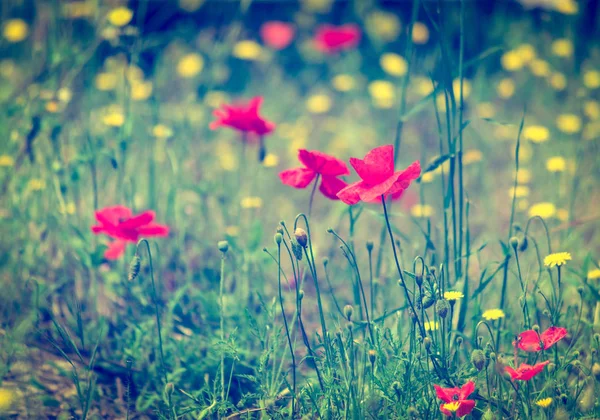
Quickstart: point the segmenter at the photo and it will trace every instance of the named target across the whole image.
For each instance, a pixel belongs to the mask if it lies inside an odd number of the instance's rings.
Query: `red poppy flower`
[[[228,127],[244,133],[251,133],[261,137],[272,132],[275,128],[275,124],[262,118],[259,114],[259,109],[263,101],[263,97],[258,96],[253,98],[246,104],[239,104],[223,105],[221,109],[214,110],[213,115],[218,119],[211,123],[209,127],[214,130],[220,127]]]
[[[339,26],[324,24],[317,29],[314,40],[316,48],[320,51],[331,54],[344,50],[352,49],[357,46],[361,38],[361,31],[359,26],[354,24],[347,24]]]
[[[263,24],[260,29],[260,35],[265,45],[277,50],[283,49],[290,45],[295,35],[295,30],[293,25],[279,21],[270,21]]]
[[[141,236],[167,236],[169,233],[169,226],[153,223],[156,214],[152,211],[146,211],[138,215],[134,216],[131,210],[124,206],[116,205],[118,206],[107,207],[95,212],[95,218],[99,224],[91,227],[93,234],[104,234],[116,240],[110,244],[104,255],[108,259],[117,259],[124,253],[127,242],[137,242]]]
[[[394,152],[392,144],[373,149],[366,155],[364,159],[350,158],[350,162],[362,180],[352,184],[338,192],[338,197],[345,203],[351,205],[357,204],[360,201],[371,202],[378,197],[393,194],[397,194],[407,189],[411,182],[419,177],[421,170],[420,163],[416,161],[403,171],[394,171]]]
[[[298,153],[298,158],[304,167],[295,168],[282,171],[279,175],[282,182],[287,185],[297,188],[306,188],[314,179],[318,174],[321,178],[321,183],[319,189],[323,195],[334,200],[338,200],[337,193],[348,184],[336,177],[350,174],[349,170],[344,162],[334,157],[318,151],[311,151],[300,149]]]
[[[547,330],[540,334],[533,330],[528,330],[521,333],[513,344],[522,350],[528,352],[535,352],[548,349],[567,335],[567,330],[561,327],[551,326]]]
[[[447,416],[452,416],[454,412],[458,418],[462,417],[470,413],[473,409],[475,405],[475,400],[466,399],[475,391],[475,382],[469,381],[460,388],[443,388],[437,385],[434,385],[437,397],[443,401],[440,407],[441,412]]]
[[[537,364],[533,366],[523,363],[516,369],[509,366],[505,366],[505,371],[508,372],[513,380],[529,381],[543,370],[544,366],[546,366],[549,362],[549,360]]]

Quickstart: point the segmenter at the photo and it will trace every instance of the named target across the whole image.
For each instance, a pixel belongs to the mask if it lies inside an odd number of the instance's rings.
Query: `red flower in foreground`
[[[557,342],[564,338],[567,334],[567,330],[561,327],[551,326],[547,330],[540,334],[533,330],[528,330],[521,333],[513,344],[522,350],[528,352],[535,352],[548,349]]]
[[[523,363],[516,369],[509,366],[505,366],[505,371],[509,373],[513,381],[514,380],[529,381],[543,370],[544,366],[546,366],[550,361],[544,361],[533,366]]]
[[[335,53],[344,50],[352,49],[357,46],[361,38],[361,31],[359,26],[354,24],[347,24],[339,26],[324,24],[317,29],[314,40],[316,48],[320,51],[327,53]]]
[[[263,101],[263,97],[258,96],[253,98],[246,104],[237,104],[223,105],[221,109],[214,110],[213,115],[218,119],[211,123],[209,127],[214,130],[220,127],[228,127],[244,133],[251,133],[261,137],[272,132],[275,128],[275,124],[262,118],[259,114],[259,109]]]
[[[334,200],[338,200],[337,193],[348,184],[336,177],[350,174],[349,170],[344,162],[334,157],[318,151],[311,151],[300,149],[298,153],[298,158],[304,167],[295,168],[282,171],[279,175],[282,182],[287,185],[297,188],[305,188],[314,180],[317,175],[321,176],[321,183],[319,189],[323,195]]]
[[[338,197],[345,203],[351,205],[357,204],[359,201],[370,202],[381,196],[386,196],[390,194],[397,194],[407,189],[411,182],[419,177],[421,170],[420,163],[416,161],[403,171],[394,171],[394,152],[392,144],[373,149],[366,155],[364,159],[350,158],[350,162],[358,174],[361,180],[346,187],[338,193]]]
[[[433,385],[436,391],[437,397],[443,401],[440,407],[441,412],[447,416],[452,416],[454,412],[458,418],[462,417],[470,413],[473,409],[475,405],[475,400],[466,399],[475,391],[475,382],[469,381],[460,388],[443,388],[437,385]]]
[[[260,35],[265,45],[277,50],[283,49],[290,45],[294,38],[295,34],[294,26],[288,23],[277,21],[270,21],[263,24],[260,29]]]
[[[153,223],[156,214],[152,211],[146,211],[138,215],[134,216],[131,210],[124,206],[116,205],[118,206],[107,207],[95,212],[95,218],[99,224],[91,227],[93,234],[104,234],[116,240],[109,244],[109,246],[104,255],[108,259],[117,259],[124,253],[127,242],[137,242],[141,236],[167,236],[169,233],[169,226]]]

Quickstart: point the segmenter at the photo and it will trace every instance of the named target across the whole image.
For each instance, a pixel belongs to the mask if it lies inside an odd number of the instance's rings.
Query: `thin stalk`
[[[220,277],[219,297],[220,317],[220,335],[221,343],[224,343],[225,339],[224,326],[224,307],[223,303],[224,289],[224,281],[225,261],[226,255],[223,251],[221,258]],[[225,352],[221,351],[221,401],[224,402],[225,400]]]

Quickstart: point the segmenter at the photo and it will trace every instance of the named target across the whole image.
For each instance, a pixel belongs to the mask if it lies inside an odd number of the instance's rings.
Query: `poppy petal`
[[[407,189],[412,181],[417,179],[420,175],[421,171],[420,161],[415,161],[408,167],[404,171],[400,171],[393,173],[398,175],[397,179],[392,187],[389,192],[390,194],[394,194]]]
[[[297,188],[305,188],[313,181],[316,176],[316,173],[310,169],[301,167],[282,171],[279,176],[283,184]]]
[[[120,223],[119,226],[120,229],[135,229],[148,224],[154,220],[155,216],[155,211],[146,211]]]
[[[328,198],[334,200],[340,199],[337,196],[338,192],[348,185],[343,181],[334,176],[323,175],[321,183],[319,189],[322,194]]]
[[[387,196],[392,188],[396,182],[396,177],[395,175],[379,183],[371,186],[364,189],[360,194],[360,199],[366,202],[370,202],[378,197],[382,196]]]
[[[361,199],[360,197],[360,193],[365,190],[365,184],[362,180],[357,182],[349,185],[341,190],[337,193],[337,197],[343,202],[349,205],[354,205],[358,203]]]
[[[460,390],[459,399],[462,400],[466,400],[470,394],[471,395],[474,392],[475,388],[475,384],[473,381],[469,381],[462,386]]]
[[[364,159],[350,158],[350,163],[354,168],[362,180],[370,184],[377,184],[391,177],[393,173],[394,167],[393,145],[387,145],[375,148],[368,153],[367,154]]]
[[[148,225],[140,227],[138,230],[139,235],[144,236],[152,236],[165,237],[169,235],[170,229],[167,225],[153,224],[148,224]]]
[[[528,352],[536,352],[541,350],[541,344],[540,346],[541,337],[536,331],[532,330],[528,330],[519,334],[517,341],[517,346],[522,350]]]
[[[124,253],[126,248],[127,242],[120,240],[116,240],[108,244],[108,247],[104,253],[104,257],[109,260],[115,260],[120,258]]]
[[[456,416],[460,418],[470,413],[473,409],[475,405],[475,401],[473,400],[460,400],[458,409],[456,412]]]
[[[541,340],[543,343],[545,351],[546,350],[559,341],[564,338],[567,334],[567,330],[562,327],[551,326],[545,331],[541,335]]]
[[[319,151],[309,151],[301,148],[298,153],[298,158],[302,164],[316,172],[323,175],[330,175],[334,176],[349,175],[350,173],[348,167],[343,161],[332,156]]]
[[[454,388],[443,388],[438,385],[434,384],[434,388],[436,392],[437,398],[445,402],[446,403],[452,402],[453,401],[453,397],[457,394],[457,390]]]
[[[95,217],[98,222],[102,224],[115,225],[119,223],[120,219],[126,219],[132,217],[132,211],[127,207],[120,205],[117,205],[104,208],[95,212]]]

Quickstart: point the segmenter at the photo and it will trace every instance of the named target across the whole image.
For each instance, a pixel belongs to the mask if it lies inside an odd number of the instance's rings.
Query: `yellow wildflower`
[[[463,79],[462,88],[464,99],[467,99],[470,95],[472,89],[470,81],[467,79]],[[457,79],[453,80],[453,91],[457,102],[457,104],[460,99],[460,79]]]
[[[566,161],[563,157],[559,156],[549,158],[546,162],[546,167],[548,171],[553,172],[560,172],[565,171],[566,167]]]
[[[426,96],[433,92],[434,88],[432,81],[428,78],[421,76],[411,77],[411,87],[414,87],[417,93],[422,96]]]
[[[395,96],[395,91],[394,84],[388,81],[382,80],[377,80],[370,83],[368,87],[368,91],[373,98],[381,100],[393,100]]]
[[[274,154],[270,153],[265,156],[265,157],[263,161],[263,166],[268,167],[274,167],[278,165],[279,161],[279,157]]]
[[[594,70],[589,70],[584,73],[583,78],[583,82],[586,87],[590,89],[595,89],[599,87],[600,87],[600,71]]]
[[[477,112],[477,115],[481,118],[492,118],[494,117],[496,112],[495,108],[493,104],[489,102],[484,102],[477,104],[476,108]]]
[[[0,388],[0,413],[8,411],[11,407],[17,396],[15,392],[13,390],[5,388]]]
[[[425,172],[421,177],[421,182],[424,183],[429,183],[433,181],[434,177],[434,173],[432,172]]]
[[[534,403],[538,406],[542,408],[546,408],[550,406],[553,400],[551,397],[549,397],[537,401]]]
[[[529,65],[530,69],[535,76],[540,77],[546,77],[550,74],[551,70],[549,65],[546,61],[539,59],[533,59],[530,63]]]
[[[242,208],[247,209],[256,208],[260,208],[263,206],[263,202],[261,198],[253,196],[249,196],[242,199],[240,204]]]
[[[515,50],[511,50],[503,54],[501,58],[501,64],[504,69],[508,71],[514,71],[518,70],[522,68],[524,64],[521,55]]]
[[[530,191],[529,187],[520,185],[517,185],[515,189],[515,187],[511,187],[508,192],[509,194],[509,198],[510,198],[514,197],[519,198],[527,197],[529,195]]]
[[[555,55],[561,57],[570,57],[573,53],[573,45],[571,40],[562,38],[563,39],[558,39],[553,42],[551,46],[552,52]]]
[[[595,280],[600,279],[600,269],[597,268],[587,272],[587,279],[591,280]]]
[[[32,191],[41,191],[45,189],[46,185],[45,181],[41,179],[36,178],[32,178],[28,183],[27,186],[27,190]]]
[[[547,141],[549,138],[549,131],[547,127],[536,125],[526,126],[523,130],[523,137],[535,143],[541,143]]]
[[[561,266],[565,264],[572,259],[571,254],[567,252],[560,252],[558,253],[553,253],[549,255],[544,258],[544,265],[548,267]]]
[[[177,72],[181,77],[186,78],[191,78],[195,76],[201,72],[204,66],[204,61],[201,55],[195,53],[191,53],[184,56],[178,61],[177,68]]]
[[[5,155],[0,155],[0,167],[12,167],[14,164],[14,159],[12,156],[4,154]]]
[[[101,73],[98,73],[95,78],[95,85],[98,90],[105,91],[110,91],[115,89],[118,83],[118,78],[116,74],[109,72],[105,72]]]
[[[504,99],[507,99],[513,96],[515,91],[515,85],[513,80],[509,78],[504,78],[498,83],[497,88],[497,92],[500,97]]]
[[[567,84],[567,80],[565,75],[559,72],[554,72],[550,77],[549,82],[552,88],[558,91],[564,90],[566,88]]]
[[[5,39],[9,42],[14,43],[20,42],[27,38],[29,31],[28,24],[24,20],[20,19],[10,19],[4,24],[3,31],[3,35]]]
[[[434,210],[432,206],[425,204],[416,204],[410,209],[412,216],[419,218],[425,218],[430,217],[434,214]]]
[[[107,17],[109,22],[113,25],[118,27],[122,27],[130,23],[132,19],[133,15],[133,11],[125,7],[117,7],[109,12]]]
[[[426,331],[435,331],[439,329],[439,322],[435,321],[428,321],[423,323],[425,330]]]
[[[556,122],[558,128],[561,132],[569,134],[573,134],[579,132],[581,129],[581,119],[577,115],[571,114],[562,114],[557,117]]]
[[[70,101],[72,97],[72,93],[70,89],[66,87],[61,87],[57,92],[57,97],[61,102],[66,103],[70,102]]]
[[[535,58],[536,54],[534,47],[530,44],[520,44],[515,51],[519,56],[523,63],[525,64],[529,63]]]
[[[482,160],[483,156],[482,152],[480,150],[476,149],[472,149],[465,151],[462,158],[463,164],[466,165],[473,163],[479,162]]]
[[[412,35],[412,39],[413,43],[418,44],[426,44],[429,39],[429,32],[428,27],[424,24],[420,22],[416,22],[413,24]]]
[[[103,116],[103,123],[106,125],[113,127],[120,127],[124,124],[125,120],[123,113],[117,110],[114,110]]]
[[[381,11],[376,11],[367,16],[365,24],[367,31],[374,34],[385,41],[391,41],[396,40],[400,32],[401,24],[399,19],[395,14]]]
[[[524,168],[520,168],[517,174],[517,182],[520,183],[525,184],[530,182],[532,177],[531,172],[529,169]]]
[[[499,309],[490,309],[485,311],[484,311],[482,315],[483,318],[489,321],[497,320],[506,316],[503,310]]]
[[[332,80],[332,84],[335,89],[342,92],[346,92],[352,90],[355,86],[355,79],[351,75],[345,74],[340,74],[335,76]]]
[[[408,67],[406,60],[401,56],[397,54],[393,53],[385,53],[380,58],[380,64],[383,70],[390,75],[395,76],[403,76],[406,74]]]
[[[544,218],[550,218],[556,214],[556,208],[554,204],[547,202],[541,202],[534,205],[530,207],[529,212],[529,216],[532,217],[538,216]]]
[[[151,81],[136,81],[131,84],[131,98],[134,100],[144,100],[149,98],[153,90],[153,86]]]
[[[239,235],[239,227],[237,226],[227,226],[225,229],[226,236],[227,235],[231,237],[235,237]]]
[[[159,138],[168,138],[172,136],[173,132],[171,128],[163,124],[158,124],[153,127],[152,132],[153,136]]]
[[[301,0],[302,6],[305,10],[315,12],[321,13],[325,13],[329,12],[333,2],[333,0]]]
[[[330,97],[324,94],[316,94],[309,97],[306,102],[306,106],[309,112],[317,114],[325,113],[329,111],[332,105],[332,102]]]
[[[449,301],[455,301],[459,299],[464,298],[464,294],[462,292],[456,291],[448,291],[444,293],[444,298]]]
[[[262,47],[257,42],[250,40],[242,40],[235,44],[233,50],[232,55],[237,58],[250,61],[259,59],[262,53]]]
[[[59,104],[57,101],[53,100],[46,102],[45,109],[50,113],[57,113],[59,110]]]
[[[597,101],[593,100],[589,100],[584,102],[583,108],[583,112],[589,119],[594,120],[600,119],[600,103]]]
[[[569,214],[568,210],[564,209],[558,209],[557,212],[557,217],[560,221],[565,222],[567,222],[569,218]]]

